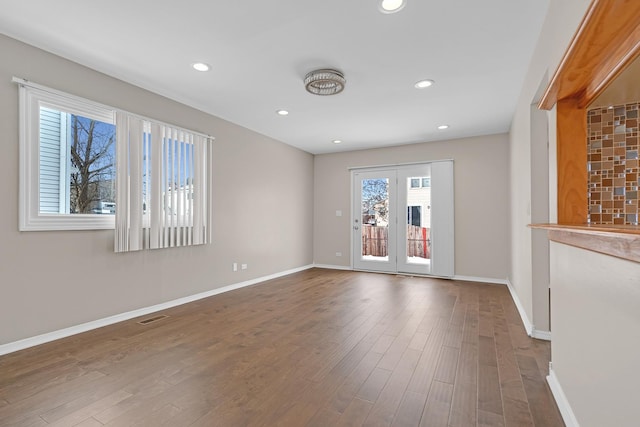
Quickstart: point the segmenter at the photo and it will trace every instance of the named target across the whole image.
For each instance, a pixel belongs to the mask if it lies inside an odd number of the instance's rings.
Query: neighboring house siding
[[[421,226],[423,227],[430,228],[430,215],[431,211],[430,207],[431,203],[431,187],[410,188],[408,185],[407,200],[407,206],[421,206]]]
[[[42,107],[40,113],[40,212],[45,213],[60,213],[60,195],[61,191],[60,184],[61,134],[61,112]]]

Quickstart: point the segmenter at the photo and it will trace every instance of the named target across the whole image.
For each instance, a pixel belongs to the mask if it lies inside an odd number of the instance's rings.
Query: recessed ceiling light
[[[421,80],[415,83],[415,88],[421,89],[429,87],[433,85],[434,83],[434,81],[433,80],[425,79],[426,80]]]
[[[192,66],[195,70],[204,72],[210,70],[210,66],[209,65],[205,63],[198,62],[193,64],[192,65]]]
[[[290,113],[286,110],[281,109],[276,111],[277,114],[282,116],[286,116]]]
[[[342,140],[336,139],[332,141],[334,144],[338,144],[342,143]]]
[[[405,6],[406,2],[405,0],[381,0],[380,5],[380,10],[384,13],[392,13],[396,12],[400,10]]]
[[[449,125],[441,125],[437,127],[437,129],[442,130],[448,129],[449,127]]]

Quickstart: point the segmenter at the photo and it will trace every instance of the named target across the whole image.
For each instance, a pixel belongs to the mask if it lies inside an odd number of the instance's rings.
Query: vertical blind
[[[210,195],[211,188],[212,138],[186,130],[135,116],[119,110],[116,114],[116,195],[115,252],[206,244],[211,242],[212,202]]]

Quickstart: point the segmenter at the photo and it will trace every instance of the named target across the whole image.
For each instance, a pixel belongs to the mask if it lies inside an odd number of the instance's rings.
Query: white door
[[[450,277],[454,275],[453,161],[443,161],[415,165],[376,169],[358,170],[353,172],[353,191],[354,199],[352,220],[353,232],[353,267],[360,270],[409,273]]]
[[[431,274],[431,252],[432,248],[431,239],[431,210],[432,206],[431,197],[431,164],[425,164],[415,167],[398,169],[398,201],[399,211],[397,241],[398,254],[397,267],[399,272],[422,274]],[[400,216],[400,211],[405,214]]]
[[[355,269],[372,271],[393,272],[397,271],[396,262],[396,220],[395,216],[396,206],[396,170],[376,170],[374,171],[357,171],[353,173],[353,189],[354,199],[352,220],[354,249],[353,262]]]

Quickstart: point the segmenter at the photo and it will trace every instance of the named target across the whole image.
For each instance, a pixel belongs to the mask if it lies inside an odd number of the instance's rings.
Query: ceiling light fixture
[[[276,113],[281,116],[286,116],[290,113],[286,110],[280,109],[281,110],[277,110]]]
[[[342,143],[342,140],[336,139],[332,141],[334,144],[338,144]]]
[[[426,80],[421,80],[415,83],[414,87],[420,89],[426,88],[431,86],[435,83],[433,80],[425,79]]]
[[[211,67],[208,64],[200,62],[198,62],[193,64],[192,65],[192,66],[195,70],[203,72],[209,71]]]
[[[436,128],[440,130],[445,130],[449,128],[449,125],[441,125]]]
[[[380,5],[380,10],[384,13],[394,13],[399,11],[405,6],[406,2],[407,1],[401,0],[381,0]]]
[[[306,90],[312,94],[325,96],[338,94],[343,91],[346,83],[346,80],[342,72],[332,69],[320,69],[309,72],[305,77],[304,82]]]

